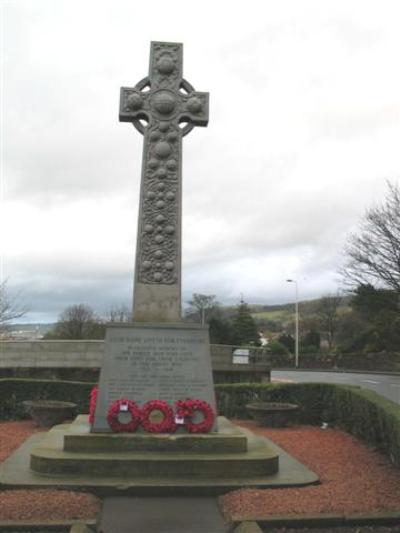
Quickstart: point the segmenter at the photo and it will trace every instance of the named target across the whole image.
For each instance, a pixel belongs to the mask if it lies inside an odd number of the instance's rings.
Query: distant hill
[[[271,321],[280,323],[284,325],[289,322],[293,322],[295,307],[295,303],[286,303],[288,304],[268,305],[251,305],[250,308],[254,319],[261,324]],[[321,302],[321,298],[318,299],[299,301],[299,313],[301,318],[303,319],[312,317],[318,313],[318,308]],[[349,309],[350,296],[344,296],[339,307],[338,313],[346,313]]]
[[[250,311],[255,320],[262,326],[269,322],[273,322],[280,324],[284,327],[294,319],[294,310],[295,306],[294,302],[282,304],[249,304]],[[31,323],[29,324],[16,324],[8,326],[8,331],[12,334],[13,338],[32,337],[30,338],[40,338],[54,328],[55,323]],[[321,298],[316,299],[299,301],[299,311],[301,319],[309,318],[316,314],[321,300]],[[222,315],[226,317],[232,317],[236,314],[237,305],[220,305],[219,308]],[[343,296],[339,312],[346,313],[349,308],[350,296]],[[186,318],[191,317],[188,314]]]

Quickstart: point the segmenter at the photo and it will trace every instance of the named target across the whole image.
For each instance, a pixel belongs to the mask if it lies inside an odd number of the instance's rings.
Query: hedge
[[[73,402],[77,404],[78,413],[88,413],[90,391],[94,385],[94,383],[53,380],[38,380],[18,378],[9,379],[5,378],[0,380],[0,420],[14,420],[28,417],[21,403],[25,400],[47,399]]]
[[[218,409],[220,413],[232,418],[249,418],[244,405],[253,401],[289,402],[299,404],[301,408],[297,416],[297,423],[319,425],[323,422],[342,429],[360,438],[369,445],[375,447],[387,455],[394,465],[400,466],[400,405],[390,401],[370,390],[354,386],[319,383],[297,383],[295,384],[226,384],[217,386]]]
[[[400,467],[400,406],[380,396],[373,391],[353,386],[318,383],[276,384],[241,383],[216,385],[218,412],[230,418],[249,418],[244,405],[253,401],[265,401],[298,403],[301,407],[297,416],[297,423],[319,425],[324,422],[342,429],[361,438],[368,444],[387,454],[393,463]],[[25,418],[26,414],[21,404],[23,400],[48,399],[70,401],[77,403],[79,413],[88,413],[89,395],[94,383],[47,380],[11,379],[0,379],[0,420],[5,420]]]

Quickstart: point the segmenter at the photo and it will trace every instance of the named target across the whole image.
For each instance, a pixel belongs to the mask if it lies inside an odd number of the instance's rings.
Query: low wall
[[[104,350],[104,341],[100,340],[70,341],[0,341],[0,376],[4,377],[21,376],[72,379],[80,379],[92,381],[97,379],[98,371],[101,366]],[[232,353],[235,347],[224,345],[210,345],[212,365],[215,383],[244,381],[253,382],[265,382],[270,380],[270,366],[263,350],[255,348],[250,349],[249,364],[236,364],[232,362]]]
[[[104,349],[104,342],[98,340],[88,341],[4,341],[0,342],[0,368],[95,368],[101,365]]]
[[[350,370],[365,372],[400,372],[400,353],[368,353],[330,354],[299,354],[299,369],[304,370],[343,370],[352,371]],[[291,359],[289,363],[272,356],[271,364],[272,368],[293,370],[294,362],[294,358]]]
[[[17,375],[12,369],[19,369],[19,375],[23,374],[23,369],[27,369],[24,375],[52,377],[45,373],[45,369],[59,369],[58,377],[69,379],[68,369],[78,369],[97,370],[101,365],[104,349],[104,342],[100,340],[70,341],[58,341],[0,341],[0,376],[8,376]],[[300,353],[299,362],[299,369],[382,371],[389,371],[400,372],[400,353],[358,354],[338,354],[334,355],[308,354]],[[282,368],[293,369],[294,365],[293,355],[289,362],[287,356],[267,355],[264,349],[258,348],[250,348],[249,364],[232,364],[232,352],[237,347],[225,345],[210,345],[213,370],[219,374],[233,372],[237,375],[243,374],[241,381],[255,381],[244,377],[254,372],[265,372],[269,375],[269,368]],[[81,379],[78,375],[71,378]],[[223,382],[231,382],[228,378]]]

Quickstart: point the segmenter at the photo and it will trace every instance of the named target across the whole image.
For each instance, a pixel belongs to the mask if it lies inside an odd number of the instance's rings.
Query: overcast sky
[[[285,282],[286,277],[298,280],[300,299],[314,298],[337,289],[341,251],[348,232],[355,229],[367,206],[383,199],[386,190],[385,179],[400,181],[400,35],[399,26],[400,4],[396,1],[285,0],[184,2],[175,0],[130,1],[19,0],[2,2],[2,129],[1,275],[30,307],[29,320],[52,321],[68,305],[85,302],[101,312],[122,303],[131,304],[142,147],[142,137],[130,124],[118,122],[119,86],[133,86],[147,74],[151,40],[184,42],[184,77],[199,91],[210,91],[210,119],[208,128],[196,128],[183,141],[183,300],[188,300],[193,292],[215,294],[220,302],[237,303],[242,293],[247,302],[272,304],[294,300],[294,286]]]

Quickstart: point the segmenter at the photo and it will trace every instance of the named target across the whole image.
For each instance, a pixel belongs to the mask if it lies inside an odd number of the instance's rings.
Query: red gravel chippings
[[[272,440],[320,476],[321,484],[302,488],[276,489],[241,489],[222,496],[220,502],[225,516],[228,520],[236,517],[252,519],[267,515],[339,514],[353,514],[400,510],[400,470],[393,467],[384,456],[367,448],[358,440],[342,431],[305,426],[281,429],[262,428],[249,421],[236,421],[241,425]],[[83,519],[95,519],[100,509],[100,500],[93,495],[77,492],[49,490],[0,490],[0,521],[38,521]],[[5,459],[32,433],[40,430],[30,421],[0,423],[0,462]],[[358,531],[370,531],[367,527]]]
[[[254,519],[262,516],[275,515],[354,514],[363,513],[367,514],[382,511],[400,511],[400,470],[395,468],[385,456],[368,448],[353,436],[336,429],[321,429],[317,427],[305,426],[281,429],[264,428],[251,421],[235,421],[240,425],[249,429],[258,434],[269,438],[301,462],[319,475],[322,484],[299,488],[275,489],[242,489],[226,494],[220,498],[221,507],[226,518],[231,520],[235,517]]]
[[[33,433],[43,431],[43,429],[38,427],[34,422],[30,420],[25,421],[7,422],[0,422],[0,462],[4,461],[12,453],[21,445],[23,441]]]
[[[0,521],[19,521],[23,522],[34,521],[51,521],[81,519],[95,519],[100,509],[100,501],[94,495],[67,491],[45,490],[0,490]],[[31,421],[20,421],[16,422],[6,422],[0,423],[0,461],[4,461],[11,453],[20,446],[25,439],[35,432],[44,430],[40,429]]]

